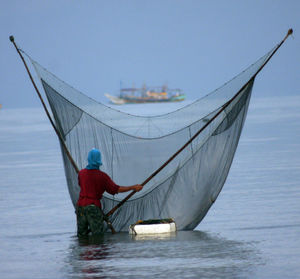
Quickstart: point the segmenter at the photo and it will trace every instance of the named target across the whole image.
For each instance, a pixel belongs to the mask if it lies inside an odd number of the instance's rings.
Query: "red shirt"
[[[92,204],[101,207],[100,200],[102,196],[105,191],[113,195],[119,192],[118,191],[120,186],[116,185],[109,176],[105,173],[99,170],[95,169],[82,169],[78,175],[78,182],[81,189],[79,197],[77,204],[79,206],[86,206]]]

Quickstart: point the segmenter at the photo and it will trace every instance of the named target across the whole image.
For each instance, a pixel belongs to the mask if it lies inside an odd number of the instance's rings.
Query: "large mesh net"
[[[104,164],[100,168],[109,175],[117,184],[126,186],[142,182],[166,161],[201,129],[207,126],[194,140],[144,187],[143,191],[137,193],[131,198],[111,216],[112,224],[117,231],[126,231],[130,225],[139,220],[173,218],[179,230],[186,230],[195,228],[203,218],[217,197],[225,182],[236,150],[248,107],[255,76],[273,52],[273,49],[237,76],[216,90],[191,104],[173,112],[156,116],[138,116],[118,111],[103,104],[97,102],[81,93],[59,79],[42,67],[36,61],[31,60],[40,78],[47,97],[57,126],[72,156],[79,168],[85,168],[88,151],[95,147],[101,150]],[[77,174],[62,147],[62,152],[70,197],[75,207],[79,194]],[[123,193],[113,196],[105,193],[101,202],[104,212],[108,212],[112,208],[128,194]]]

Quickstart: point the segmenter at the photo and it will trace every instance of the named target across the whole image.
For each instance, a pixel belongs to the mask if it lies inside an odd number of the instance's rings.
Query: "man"
[[[77,218],[77,234],[79,237],[88,235],[89,231],[94,235],[98,235],[104,233],[103,216],[100,200],[101,200],[102,196],[105,191],[113,195],[121,192],[125,192],[133,190],[138,191],[142,190],[143,186],[138,184],[130,186],[120,186],[115,184],[107,174],[99,170],[99,168],[102,164],[100,151],[97,149],[92,149],[88,154],[88,164],[85,169],[81,170],[78,175],[78,181],[80,188],[81,188],[76,210]]]

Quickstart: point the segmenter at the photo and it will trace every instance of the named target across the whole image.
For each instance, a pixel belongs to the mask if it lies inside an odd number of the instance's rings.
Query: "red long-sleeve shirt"
[[[79,197],[77,204],[79,206],[86,206],[92,204],[101,207],[100,199],[105,191],[113,195],[119,192],[118,191],[120,186],[116,185],[109,176],[105,173],[99,170],[95,169],[82,169],[78,175],[78,182],[81,189]]]

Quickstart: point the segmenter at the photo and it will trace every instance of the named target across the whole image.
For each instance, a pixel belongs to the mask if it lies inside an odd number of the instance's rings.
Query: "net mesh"
[[[255,76],[258,71],[271,55],[272,50],[240,74],[216,90],[191,104],[173,112],[156,116],[138,116],[118,111],[95,101],[68,85],[46,70],[35,61],[31,60],[40,78],[47,97],[57,126],[72,156],[80,169],[85,167],[87,163],[87,154],[93,147],[101,150],[103,161],[102,170],[112,177],[117,184],[126,186],[142,182],[167,160],[205,125],[210,122],[208,126],[173,160],[146,185],[142,191],[137,193],[111,216],[111,221],[116,231],[127,231],[129,226],[139,220],[172,218],[176,223],[177,229],[182,230],[194,229],[203,218],[217,197],[225,182],[236,150],[247,111]],[[80,189],[78,185],[77,174],[70,162],[63,148],[61,148],[64,162],[66,178],[71,199],[74,207],[78,199]],[[104,212],[108,212],[129,193],[121,193],[115,196],[105,193],[101,202]]]

